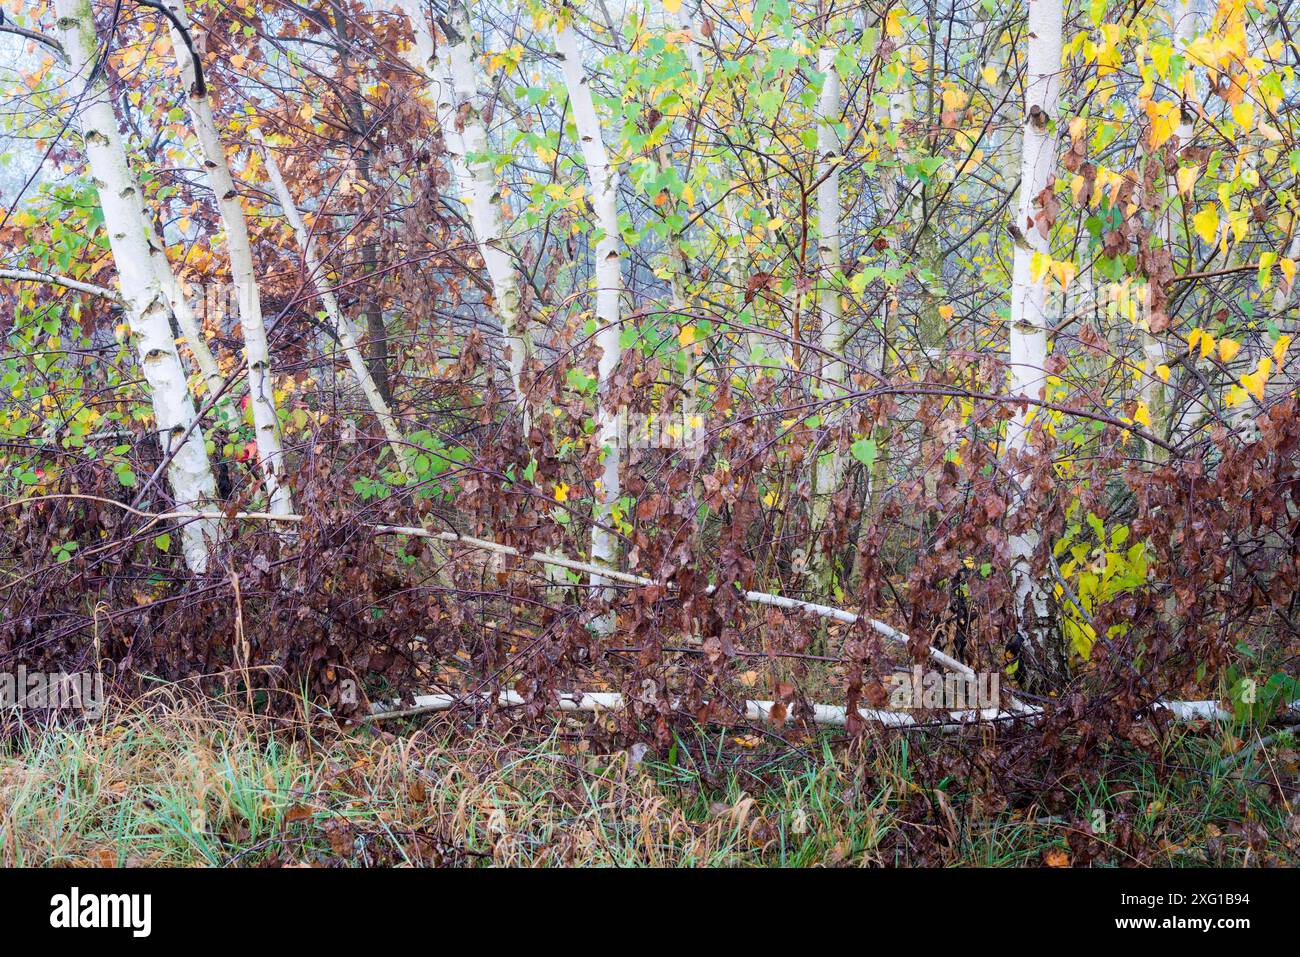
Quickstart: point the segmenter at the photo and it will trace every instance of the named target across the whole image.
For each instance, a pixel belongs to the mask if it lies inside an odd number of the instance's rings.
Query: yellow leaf
[[[1177,171],[1176,176],[1177,185],[1179,193],[1186,197],[1190,198],[1195,184],[1199,176],[1199,167],[1182,167]]]
[[[234,54],[229,58],[229,62],[232,68],[236,70],[241,70],[245,64],[246,60],[245,56],[241,54]]]
[[[696,328],[692,325],[688,325],[682,327],[679,333],[679,343],[684,347],[689,346],[695,342],[696,334]]]
[[[1153,43],[1150,48],[1150,52],[1153,63],[1159,76],[1164,77],[1169,77],[1169,63],[1172,52],[1172,48],[1169,44],[1163,43]]]
[[[1232,108],[1232,115],[1234,120],[1243,130],[1248,132],[1253,129],[1255,112],[1253,104],[1251,102],[1243,100]]]
[[[1042,282],[1049,273],[1052,265],[1052,261],[1051,257],[1040,252],[1034,252],[1031,259],[1030,270],[1031,281],[1035,283]]]
[[[953,307],[949,305],[941,305],[938,309],[940,316],[946,321],[951,321],[955,311]]]
[[[1156,372],[1163,382],[1168,383],[1170,376],[1170,370],[1169,365],[1161,364],[1156,367]]]
[[[1231,213],[1229,223],[1237,242],[1244,240],[1249,230],[1249,226],[1247,212],[1242,210]]]
[[[1242,375],[1239,380],[1242,386],[1259,401],[1264,401],[1264,389],[1271,369],[1272,361],[1269,357],[1260,357],[1256,370],[1252,373]]]
[[[1239,342],[1226,338],[1219,341],[1218,346],[1219,359],[1223,362],[1230,362],[1238,353],[1241,347]]]
[[[1133,418],[1137,422],[1147,428],[1151,428],[1152,423],[1148,406],[1146,402],[1139,402],[1135,410]]]
[[[1207,205],[1193,217],[1193,225],[1197,233],[1205,243],[1212,244],[1217,237],[1219,228],[1219,215],[1216,207],[1212,205]]]
[[[1279,262],[1280,267],[1284,275],[1288,289],[1292,286],[1297,269],[1297,263],[1293,259],[1284,257]]]
[[[1200,340],[1203,333],[1200,328],[1194,328],[1187,338],[1188,348],[1189,355],[1196,350],[1197,345]]]
[[[558,483],[554,489],[554,497],[556,502],[563,503],[567,501],[570,488],[566,483]]]
[[[1281,368],[1290,344],[1292,340],[1292,336],[1284,334],[1278,338],[1273,347],[1272,354],[1274,363],[1279,369]]]
[[[682,0],[663,0],[663,7],[671,14],[676,14],[682,5]]]
[[[1051,261],[1051,274],[1057,279],[1063,291],[1067,290],[1077,273],[1077,268],[1072,262],[1060,261]]]
[[[968,99],[967,95],[964,91],[950,87],[942,90],[942,100],[944,109],[948,111],[954,111],[962,109],[966,106]]]
[[[1153,150],[1157,149],[1167,141],[1177,129],[1180,117],[1180,108],[1177,103],[1157,102],[1148,101],[1145,108],[1150,121],[1149,147]]]
[[[1262,290],[1266,290],[1271,287],[1272,279],[1272,267],[1277,259],[1276,253],[1272,251],[1266,251],[1261,254],[1257,272],[1259,282]]]
[[[997,72],[991,67],[987,66],[981,69],[981,77],[987,86],[995,86],[997,82]]]
[[[1214,350],[1216,343],[1214,337],[1208,333],[1203,333],[1200,340],[1200,358],[1204,359]]]

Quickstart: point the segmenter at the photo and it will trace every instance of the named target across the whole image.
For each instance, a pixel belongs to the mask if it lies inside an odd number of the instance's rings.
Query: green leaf
[[[850,452],[854,458],[868,468],[872,468],[877,456],[877,445],[874,439],[866,438],[860,438],[851,445]]]
[[[154,538],[154,545],[162,552],[168,552],[171,542],[171,538],[169,533],[162,533]]]

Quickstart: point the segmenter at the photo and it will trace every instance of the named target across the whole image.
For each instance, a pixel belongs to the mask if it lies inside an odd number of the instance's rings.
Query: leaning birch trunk
[[[408,477],[414,477],[412,458],[389,407],[381,395],[359,346],[352,321],[342,310],[333,293],[326,287],[324,267],[316,253],[314,243],[270,149],[254,130],[254,138],[261,144],[261,155],[274,192],[287,220],[295,232],[308,273],[312,276],[327,315],[354,375],[394,454],[397,465]]]
[[[173,497],[182,508],[209,509],[216,499],[216,483],[170,325],[171,312],[154,270],[148,243],[143,199],[118,130],[117,117],[102,77],[91,78],[100,51],[89,0],[55,0],[58,32],[73,75],[89,81],[80,98],[80,121],[87,163],[97,189],[131,332],[149,389],[163,456],[170,456],[167,474]],[[182,550],[187,566],[196,573],[206,572],[210,540],[216,539],[220,527],[213,518],[184,523],[181,529]]]
[[[557,26],[556,43],[581,149],[590,182],[590,196],[599,235],[595,250],[597,344],[601,351],[598,367],[597,437],[604,454],[602,477],[597,493],[591,548],[592,562],[602,568],[614,568],[617,556],[616,538],[606,527],[620,492],[620,468],[621,452],[617,413],[605,408],[611,376],[620,359],[620,324],[621,266],[617,204],[618,174],[608,158],[589,85],[578,50],[576,36],[567,22]],[[590,580],[600,598],[609,596],[605,577],[593,575]],[[596,630],[605,633],[613,630],[612,615],[598,621]]]
[[[170,24],[172,46],[186,91],[189,110],[226,237],[247,364],[248,392],[259,460],[272,514],[292,514],[293,504],[290,490],[283,480],[284,465],[279,418],[275,407],[270,355],[244,210],[236,189],[206,89],[188,39],[181,31],[191,29],[183,0],[165,0],[176,21]]]
[[[834,399],[845,391],[844,333],[839,288],[835,278],[841,268],[841,229],[840,166],[841,150],[837,128],[841,113],[839,77],[834,64],[835,48],[823,48],[819,54],[818,71],[825,76],[819,103],[818,139],[816,173],[818,250],[821,272],[818,295],[820,320],[821,375],[819,384],[824,399]],[[827,519],[831,497],[839,485],[842,471],[842,459],[837,448],[817,456],[815,471],[815,496],[813,504],[813,530],[819,531]]]
[[[420,0],[398,0],[398,6],[410,18],[416,42],[416,59],[424,57],[421,66],[432,86],[445,143],[453,164],[454,181],[465,198],[475,242],[486,267],[493,291],[495,312],[509,351],[508,366],[514,399],[520,404],[527,430],[528,408],[523,387],[523,371],[534,347],[523,320],[519,277],[505,236],[500,190],[491,162],[485,156],[489,145],[479,90],[479,75],[472,43],[472,31],[466,6],[459,0],[451,0],[449,53],[439,62]]]
[[[215,358],[208,346],[199,319],[179,283],[167,257],[164,243],[151,222],[146,221],[145,236],[152,270],[176,320],[176,324],[183,336],[211,396],[223,396],[216,402],[223,426],[233,427],[236,419],[229,396],[224,394],[227,384]]]
[[[1062,0],[1028,0],[1028,41],[1019,193],[1012,233],[1015,238],[1009,331],[1010,395],[1038,399],[1044,386],[1047,355],[1047,304],[1045,284],[1031,280],[1032,256],[1049,254],[1048,223],[1039,224],[1035,217],[1038,196],[1050,186],[1055,162],[1062,51]],[[1040,647],[1044,644],[1048,614],[1046,590],[1033,576],[1029,562],[1040,541],[1036,531],[1029,530],[1011,538],[1012,572],[1021,636]],[[1026,451],[1030,412],[1022,408],[1008,424],[1006,451],[1011,456]]]

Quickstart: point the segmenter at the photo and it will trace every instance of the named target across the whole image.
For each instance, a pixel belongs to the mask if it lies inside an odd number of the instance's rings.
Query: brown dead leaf
[[[1044,852],[1043,859],[1046,866],[1052,868],[1067,868],[1071,866],[1071,858],[1065,851],[1058,849],[1052,849]]]

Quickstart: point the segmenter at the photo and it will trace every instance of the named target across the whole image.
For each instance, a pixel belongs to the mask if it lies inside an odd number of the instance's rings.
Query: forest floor
[[[1124,746],[1098,756],[1095,771],[1021,806],[984,800],[955,774],[938,779],[918,761],[919,749],[946,745],[915,734],[850,742],[841,736],[803,738],[795,748],[734,729],[700,729],[663,750],[601,748],[605,734],[572,718],[547,733],[471,726],[467,716],[436,715],[344,728],[325,721],[286,721],[251,715],[236,704],[192,697],[169,687],[138,702],[109,704],[99,718],[74,727],[12,730],[0,747],[0,865],[126,866],[621,865],[681,866],[954,865],[1014,866],[1295,864],[1300,858],[1300,810],[1291,806],[1300,778],[1300,757],[1292,731],[1248,742],[1228,728],[1170,729],[1155,755]]]

